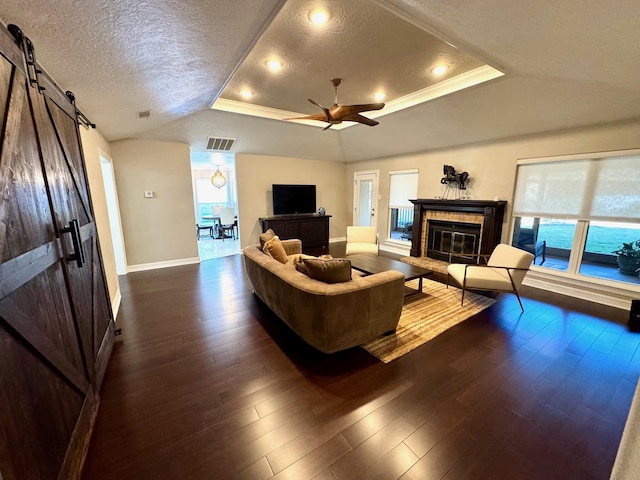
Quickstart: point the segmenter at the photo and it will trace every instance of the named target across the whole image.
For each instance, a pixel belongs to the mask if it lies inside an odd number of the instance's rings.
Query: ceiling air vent
[[[233,138],[213,137],[209,137],[207,141],[206,149],[216,151],[230,151],[234,145],[237,140]]]

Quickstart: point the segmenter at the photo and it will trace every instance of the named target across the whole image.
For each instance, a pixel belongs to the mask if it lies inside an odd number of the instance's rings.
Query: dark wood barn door
[[[98,403],[98,391],[113,340],[113,324],[79,139],[75,106],[44,76],[33,82],[27,77],[19,48],[4,30],[0,36],[0,113],[0,370],[0,470],[3,480],[73,478],[78,477]]]

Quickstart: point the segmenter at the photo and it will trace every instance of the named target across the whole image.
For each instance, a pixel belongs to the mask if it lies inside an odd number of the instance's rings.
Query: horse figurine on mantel
[[[444,165],[443,170],[444,176],[441,180],[441,184],[446,185],[443,195],[442,199],[448,199],[449,191],[454,189],[452,185],[455,184],[457,185],[456,199],[460,199],[460,190],[466,190],[466,184],[469,179],[469,175],[468,172],[456,173],[454,167],[449,165]]]

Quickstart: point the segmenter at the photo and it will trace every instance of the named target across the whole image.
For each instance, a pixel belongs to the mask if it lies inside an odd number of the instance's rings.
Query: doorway
[[[378,187],[379,171],[370,171],[354,172],[354,188],[353,211],[353,225],[377,227]]]
[[[212,152],[191,152],[191,171],[192,175],[196,224],[194,232],[197,238],[199,256],[202,261],[241,253],[238,224],[237,185],[235,171],[235,157],[232,153]]]
[[[100,151],[100,161],[105,192],[108,217],[109,221],[115,260],[116,272],[119,276],[127,274],[127,266],[126,255],[118,202],[113,165],[111,159],[104,153]]]

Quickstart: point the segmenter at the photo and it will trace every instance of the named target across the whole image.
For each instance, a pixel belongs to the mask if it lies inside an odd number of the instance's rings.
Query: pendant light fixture
[[[212,177],[211,176],[211,181],[212,185],[219,189],[226,185],[227,180],[226,179],[220,170],[219,165],[218,165],[216,171]]]

